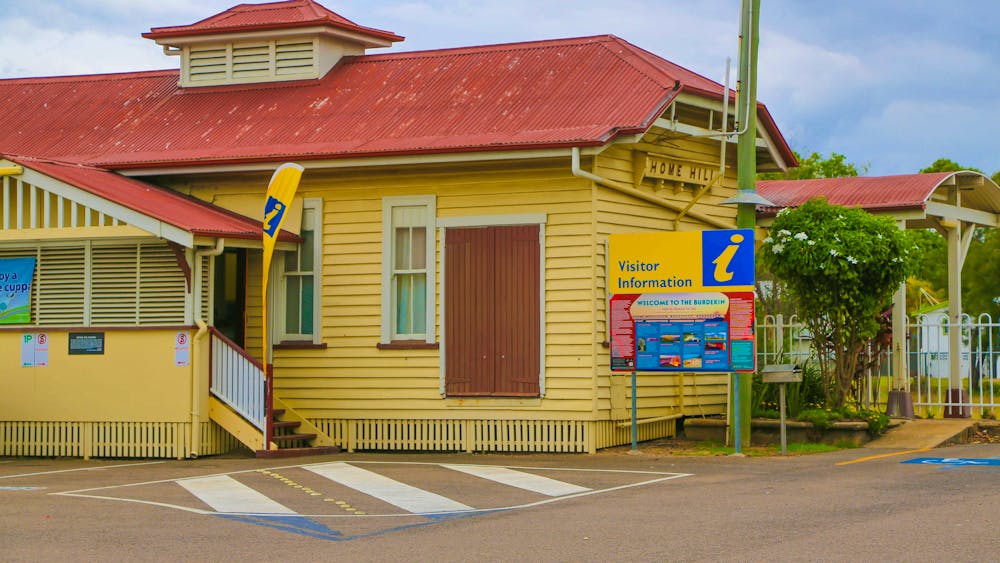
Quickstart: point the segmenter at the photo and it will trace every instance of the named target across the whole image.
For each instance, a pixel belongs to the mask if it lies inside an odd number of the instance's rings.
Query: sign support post
[[[636,370],[632,370],[631,375],[631,446],[633,452],[637,451],[637,386],[637,374]]]

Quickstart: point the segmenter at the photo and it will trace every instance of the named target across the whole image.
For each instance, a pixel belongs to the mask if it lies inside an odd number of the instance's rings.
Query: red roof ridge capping
[[[155,39],[258,30],[269,30],[324,25],[378,37],[390,41],[403,41],[403,37],[391,32],[359,25],[311,0],[288,0],[276,2],[253,4],[239,4],[227,10],[189,25],[154,27],[148,32],[142,34],[143,38]]]
[[[110,79],[115,80],[122,80],[167,77],[176,77],[180,71],[176,69],[161,69],[155,70],[112,72],[108,72],[92,74],[24,77],[14,77],[0,78],[0,84],[7,84],[16,82],[24,84],[41,84],[106,82]]]
[[[262,225],[259,221],[181,193],[121,175],[109,170],[84,164],[26,156],[8,154],[4,156],[17,163],[109,201],[164,222],[196,235],[225,237],[243,239],[254,239],[262,236]],[[302,238],[282,229],[278,238],[283,241],[300,242]]]
[[[824,197],[829,203],[846,207],[861,207],[865,209],[922,209],[933,192],[946,178],[958,172],[937,172],[881,176],[860,176],[791,180],[759,180],[756,185],[759,194],[777,205],[761,206],[764,215],[770,215],[785,207],[796,207],[816,197]]]

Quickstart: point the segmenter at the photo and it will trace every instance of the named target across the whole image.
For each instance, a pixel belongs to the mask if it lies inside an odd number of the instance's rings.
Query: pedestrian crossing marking
[[[181,486],[220,513],[264,514],[296,514],[295,512],[257,491],[226,475],[219,475],[206,477],[181,480],[175,481]]]
[[[469,511],[474,509],[469,506],[425,490],[403,483],[382,475],[341,462],[334,462],[325,464],[302,466],[307,470],[333,481],[384,501],[412,513],[436,513]]]
[[[553,497],[590,491],[591,489],[542,476],[515,470],[504,467],[469,465],[457,465],[443,464],[442,467],[461,472],[499,483]]]

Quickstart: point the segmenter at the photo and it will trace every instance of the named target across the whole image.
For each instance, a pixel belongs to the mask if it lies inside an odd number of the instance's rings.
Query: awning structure
[[[188,196],[106,170],[83,165],[27,157],[9,156],[0,160],[3,177],[0,196],[2,217],[0,239],[11,238],[30,229],[116,228],[123,235],[148,233],[188,248],[194,248],[200,239],[241,239],[250,247],[259,246],[262,236],[261,222],[232,212]],[[298,242],[300,237],[283,230],[278,239],[285,242]]]
[[[949,322],[959,323],[962,314],[961,271],[976,229],[980,227],[995,228],[1000,224],[1000,186],[981,173],[972,171],[958,171],[876,177],[855,177],[797,180],[762,181],[757,183],[757,192],[776,206],[758,208],[759,225],[767,226],[780,209],[798,206],[816,197],[824,197],[829,203],[849,207],[859,207],[873,214],[892,217],[900,227],[910,229],[933,228],[946,237],[948,253]],[[905,349],[905,286],[899,289],[894,299],[893,320],[893,390],[904,390],[907,385]],[[960,402],[961,387],[960,354],[950,354],[950,386],[955,397],[949,402]],[[960,350],[960,331],[949,331],[950,350]],[[890,414],[907,414],[905,407],[903,413],[892,413],[893,402],[890,396]],[[949,416],[967,416],[965,412],[953,413]],[[912,402],[907,413],[912,415]]]

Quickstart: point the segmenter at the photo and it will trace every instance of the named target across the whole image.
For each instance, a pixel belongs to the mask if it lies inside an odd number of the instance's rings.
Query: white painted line
[[[499,483],[553,497],[590,491],[591,489],[545,477],[503,467],[489,466],[455,465],[444,464],[443,467]]]
[[[420,489],[367,470],[355,467],[342,462],[334,462],[325,464],[305,466],[303,468],[331,480],[413,513],[456,512],[474,510],[471,507],[431,492]]]
[[[286,514],[296,514],[295,512],[253,489],[228,476],[218,476],[178,480],[176,482],[220,513]]]
[[[139,466],[166,463],[165,461],[157,461],[153,462],[148,462],[92,467],[87,467],[72,469],[58,470],[21,474],[0,476],[0,479],[7,479],[21,477],[44,475],[83,471],[91,471],[116,468]]]

